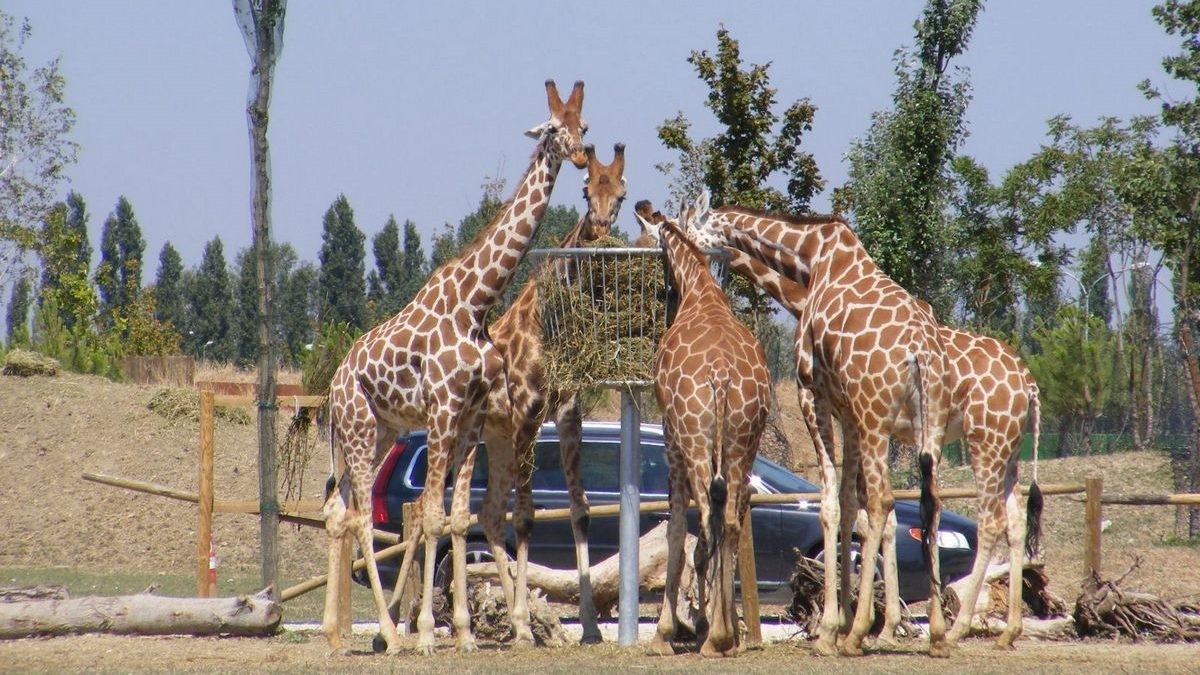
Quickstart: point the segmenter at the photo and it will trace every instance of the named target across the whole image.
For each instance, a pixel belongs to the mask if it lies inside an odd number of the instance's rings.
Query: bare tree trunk
[[[273,73],[281,49],[286,0],[264,0],[251,4],[234,4],[252,61],[252,95],[247,108],[253,172],[252,219],[258,297],[259,379],[258,396],[260,535],[262,581],[265,586],[273,588],[278,586],[278,469],[276,431],[276,379],[277,359],[272,329],[274,309],[272,294],[273,273],[271,256],[270,215],[271,180],[269,166],[268,122]]]
[[[146,593],[126,596],[67,599],[42,599],[0,603],[0,639],[11,639],[96,632],[121,634],[156,635],[188,634],[205,635],[267,636],[275,633],[282,618],[282,606],[272,599],[272,589],[266,589],[254,595],[231,598],[178,598],[153,595]]]
[[[1193,250],[1192,242],[1190,239],[1184,248],[1181,265],[1177,271],[1176,308],[1176,327],[1182,355],[1189,403],[1191,408],[1191,443],[1187,471],[1190,492],[1200,491],[1200,417],[1200,367],[1197,363],[1193,325],[1195,319],[1189,291],[1190,281],[1190,261]],[[1200,509],[1191,507],[1189,517],[1188,537],[1195,537],[1200,531]]]

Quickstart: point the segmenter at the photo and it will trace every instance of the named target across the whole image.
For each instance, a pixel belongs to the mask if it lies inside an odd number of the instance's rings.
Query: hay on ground
[[[3,371],[4,375],[25,377],[36,376],[57,376],[61,371],[61,366],[57,360],[36,352],[20,349],[13,349],[7,354]]]
[[[180,421],[199,422],[200,395],[198,391],[192,389],[170,388],[164,388],[155,393],[147,405],[150,410],[171,421]],[[252,420],[249,411],[239,407],[217,406],[214,411],[214,416],[237,424],[250,424]]]

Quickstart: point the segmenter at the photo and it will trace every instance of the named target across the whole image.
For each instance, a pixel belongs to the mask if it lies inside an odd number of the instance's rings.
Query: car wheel
[[[451,549],[448,545],[440,557],[435,568],[434,579],[435,586],[441,589],[444,595],[449,598],[450,585],[452,576],[452,568]],[[490,545],[484,540],[467,540],[466,545],[466,561],[468,565],[476,563],[491,562],[494,558]]]

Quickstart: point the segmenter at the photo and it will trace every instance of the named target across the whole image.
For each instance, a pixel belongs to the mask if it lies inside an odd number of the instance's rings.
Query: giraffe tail
[[[729,410],[728,396],[729,378],[724,378],[721,384],[714,380],[710,380],[714,398],[714,409],[720,412],[715,418],[712,434],[712,478],[708,489],[710,510],[708,521],[709,540],[706,555],[711,561],[720,549],[724,533],[724,513],[728,497],[728,488],[724,473],[725,459],[725,422],[728,418]]]
[[[1031,559],[1036,558],[1040,543],[1044,498],[1037,481],[1037,467],[1039,447],[1040,425],[1040,390],[1034,382],[1029,390],[1030,404],[1029,411],[1032,439],[1032,451],[1033,475],[1027,498],[1026,513],[1026,537],[1024,543],[1027,557]]]
[[[936,577],[937,571],[932,569],[932,546],[936,544],[933,540],[933,520],[937,510],[937,501],[933,491],[935,478],[934,473],[936,459],[927,447],[927,437],[929,416],[928,395],[925,379],[926,369],[922,368],[918,351],[910,352],[909,363],[917,395],[920,423],[914,426],[918,430],[918,461],[920,478],[919,516],[922,535],[922,551],[925,564]]]

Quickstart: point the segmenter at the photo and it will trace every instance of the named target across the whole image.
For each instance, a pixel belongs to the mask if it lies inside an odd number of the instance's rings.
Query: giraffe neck
[[[838,283],[843,281],[883,275],[847,224],[836,218],[795,218],[777,217],[732,207],[725,207],[714,211],[715,222],[720,226],[745,232],[793,253],[799,264],[826,283]]]
[[[724,295],[720,288],[712,277],[707,256],[673,223],[664,222],[660,231],[660,235],[663,247],[667,250],[670,272],[680,294],[680,308],[690,303],[700,301],[714,293],[721,296],[724,303]]]
[[[796,318],[800,318],[806,307],[808,292],[807,288],[789,276],[785,276],[788,272],[782,274],[751,254],[739,249],[730,247],[727,251],[728,255],[728,267],[745,276],[761,288],[777,302]]]
[[[472,308],[478,322],[482,324],[488,311],[500,298],[522,259],[540,224],[548,203],[562,161],[547,150],[548,136],[538,146],[529,168],[514,194],[494,220],[478,234],[476,238],[460,258],[457,267],[466,274],[456,285],[460,295]]]

